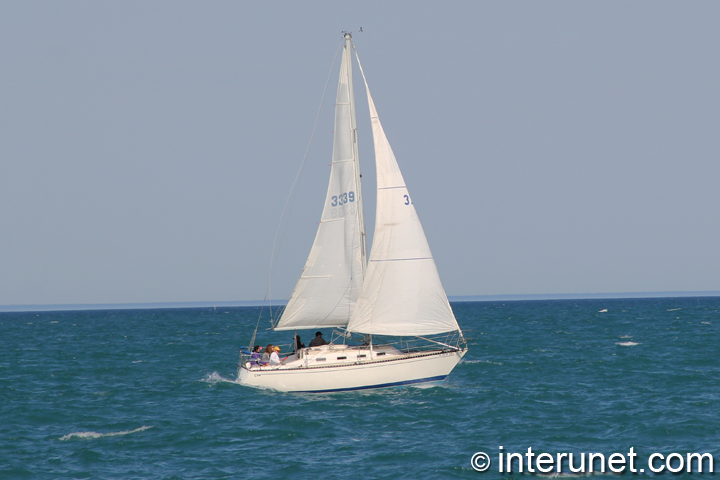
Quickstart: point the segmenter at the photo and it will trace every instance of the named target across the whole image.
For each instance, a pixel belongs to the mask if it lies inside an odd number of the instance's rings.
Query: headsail
[[[310,253],[300,278],[275,330],[311,329],[325,327],[339,327],[346,326],[354,309],[362,285],[365,259],[365,236],[361,197],[352,77],[351,38],[347,35],[342,58],[335,110],[334,144],[330,180],[320,224]]]
[[[427,240],[394,155],[381,124],[367,84],[365,79],[373,133],[377,173],[377,191],[376,222],[372,247],[362,291],[347,329],[358,333],[385,335],[427,335],[460,330],[440,280]]]

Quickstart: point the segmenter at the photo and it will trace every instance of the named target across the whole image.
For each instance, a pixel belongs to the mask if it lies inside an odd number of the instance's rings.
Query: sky
[[[720,291],[720,62],[720,2],[458,2],[249,2],[0,2],[0,305],[236,301],[265,298],[288,299],[312,244],[327,186],[332,146],[332,109],[337,81],[336,63],[287,221],[281,223],[285,202],[303,161],[342,31],[364,29],[353,36],[381,119],[412,195],[448,296],[621,292]],[[372,143],[364,93],[356,80],[361,160],[369,231],[374,217]]]

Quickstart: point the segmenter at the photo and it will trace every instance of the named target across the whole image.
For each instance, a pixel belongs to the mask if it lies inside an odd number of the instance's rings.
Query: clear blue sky
[[[720,290],[720,63],[719,2],[71,2],[2,2],[0,12],[0,305],[209,301],[262,299],[267,286],[272,243],[286,197],[304,154],[341,31],[364,27],[354,38],[382,120],[414,199],[448,295],[463,295]],[[332,145],[332,105],[336,79],[334,75],[273,276],[273,298],[288,297],[311,247],[325,192]],[[372,197],[372,148],[365,104],[361,103],[359,124],[366,197]]]

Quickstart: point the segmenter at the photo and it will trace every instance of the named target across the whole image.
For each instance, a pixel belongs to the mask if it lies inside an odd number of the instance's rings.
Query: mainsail
[[[427,335],[460,330],[455,318],[440,280],[436,266],[422,227],[394,155],[381,124],[367,84],[365,80],[372,126],[377,174],[377,192],[376,221],[372,248],[362,290],[347,329],[354,332],[383,335]]]
[[[351,40],[346,38],[341,64],[335,111],[334,143],[330,179],[322,216],[313,245],[300,278],[275,330],[311,329],[325,327],[341,327],[346,326],[354,309],[362,286],[365,260],[365,237],[358,158],[357,133],[355,119],[352,74]]]

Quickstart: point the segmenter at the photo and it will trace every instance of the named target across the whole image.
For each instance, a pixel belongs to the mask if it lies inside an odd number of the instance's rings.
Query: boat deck
[[[323,346],[300,349],[297,353],[281,358],[283,362],[279,365],[267,365],[263,366],[253,365],[248,362],[241,366],[246,369],[252,371],[286,370],[290,369],[348,365],[354,365],[371,362],[385,361],[403,359],[415,356],[422,356],[434,353],[439,353],[443,350],[429,351],[425,350],[419,351],[402,351],[390,345],[373,345],[372,350],[369,346],[339,345],[328,344]]]

